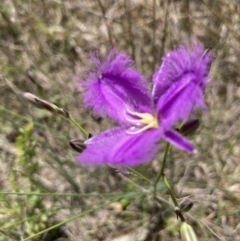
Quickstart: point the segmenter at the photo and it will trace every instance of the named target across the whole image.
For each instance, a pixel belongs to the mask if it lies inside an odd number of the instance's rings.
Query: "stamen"
[[[127,110],[127,114],[129,114],[130,115],[126,117],[126,119],[129,123],[133,125],[127,132],[129,134],[138,134],[146,130],[159,127],[158,119],[151,114],[147,113],[142,113],[134,112],[130,110]],[[135,120],[134,118],[135,116]],[[129,117],[130,116],[132,117]],[[141,127],[143,128],[140,128]]]

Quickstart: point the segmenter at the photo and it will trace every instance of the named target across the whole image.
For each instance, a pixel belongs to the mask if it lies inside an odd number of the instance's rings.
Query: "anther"
[[[140,113],[127,110],[127,112],[128,116],[126,118],[127,122],[128,122],[133,125],[127,132],[129,134],[138,134],[146,130],[154,128],[158,128],[159,124],[157,118],[152,115],[153,114],[145,113]]]

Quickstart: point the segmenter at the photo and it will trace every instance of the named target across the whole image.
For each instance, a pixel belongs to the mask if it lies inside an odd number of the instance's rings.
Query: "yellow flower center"
[[[147,113],[143,113],[135,112],[129,110],[126,112],[130,115],[126,118],[127,121],[133,125],[127,132],[130,134],[138,134],[146,130],[159,127],[159,123],[157,118],[151,114]]]

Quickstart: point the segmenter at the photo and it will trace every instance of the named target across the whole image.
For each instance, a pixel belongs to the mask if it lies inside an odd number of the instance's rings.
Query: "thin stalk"
[[[141,186],[134,182],[132,180],[120,173],[121,177],[126,181],[133,185],[137,188],[141,190],[142,192],[142,194],[152,194],[152,190],[151,192],[150,190],[146,188]],[[164,203],[174,208],[173,204],[170,202],[161,197],[156,195],[155,198],[156,201],[161,204],[162,203]],[[150,184],[153,184],[150,180],[148,180],[152,183]],[[135,193],[138,194],[138,192]]]
[[[134,196],[138,194],[140,192],[136,192],[118,193],[100,193],[102,194],[96,193],[91,193],[85,194],[87,193],[82,194],[76,193],[47,193],[29,192],[0,192],[0,195],[8,195],[25,196],[38,196],[49,197],[47,196],[56,197],[94,197],[104,196],[115,197],[119,197],[117,198],[125,197],[127,193],[127,196]]]
[[[160,175],[164,175],[165,165],[166,167],[166,161],[169,153],[171,149],[171,145],[172,144],[168,143],[167,144],[164,155],[163,160],[162,166],[161,170]]]
[[[132,185],[136,188],[140,190],[145,194],[147,193],[151,193],[149,190],[139,185],[127,177],[120,173],[119,174],[121,175],[122,179],[126,181]]]
[[[77,122],[70,116],[67,118],[82,132],[87,138],[89,134],[78,122]]]
[[[162,205],[163,203],[169,206],[174,209],[174,205],[170,202],[159,196],[156,196],[155,199],[158,203]]]
[[[163,180],[163,181],[173,202],[175,207],[174,210],[178,218],[179,217],[183,223],[185,220],[180,209],[179,210],[179,206],[172,189],[164,173],[165,167],[166,165],[166,161],[169,153],[171,149],[171,144],[169,143],[167,143],[164,154],[162,165],[161,169],[154,184],[154,197],[156,200],[158,199],[156,195],[156,189],[158,182],[161,178],[162,176]]]
[[[139,178],[146,181],[147,182],[151,185],[153,185],[152,181],[147,178],[143,175],[134,169],[129,167],[128,166],[128,170],[134,174]]]
[[[161,175],[163,176],[163,180],[165,184],[165,186],[166,186],[168,191],[175,206],[175,207],[179,207],[178,203],[176,199],[169,183],[165,175],[166,174]]]
[[[161,170],[158,175],[154,183],[154,196],[156,196],[156,188],[158,183],[160,179],[164,174],[165,166],[166,166],[166,162],[168,154],[171,149],[171,144],[169,143],[167,143],[164,154],[162,165]]]

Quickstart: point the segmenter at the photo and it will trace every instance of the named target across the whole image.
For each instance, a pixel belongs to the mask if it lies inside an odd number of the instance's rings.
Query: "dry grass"
[[[240,192],[239,160],[240,156],[240,71],[239,67],[240,55],[240,4],[238,0],[185,0],[181,1],[113,0],[69,0],[63,1],[55,0],[1,0],[0,5],[0,115],[1,123],[0,146],[1,153],[0,186],[1,191],[68,193],[99,193],[98,196],[90,197],[50,196],[46,197],[32,196],[0,195],[0,240],[20,240],[95,206],[104,201],[113,199],[100,195],[106,192],[122,193],[129,194],[137,189],[117,175],[110,174],[106,167],[98,168],[84,168],[75,163],[75,153],[67,146],[70,139],[84,137],[70,123],[60,117],[38,109],[26,102],[22,96],[22,92],[31,92],[66,109],[93,134],[105,129],[110,125],[108,120],[102,120],[92,116],[90,111],[84,109],[81,99],[81,89],[76,88],[77,77],[82,77],[89,65],[88,56],[91,51],[99,51],[103,56],[113,47],[132,56],[136,63],[137,69],[150,79],[153,72],[161,62],[161,56],[179,44],[195,36],[208,47],[212,47],[216,58],[212,67],[212,81],[206,93],[208,108],[202,116],[201,127],[192,138],[198,147],[199,153],[194,157],[174,150],[168,164],[167,175],[175,185],[176,196],[181,199],[189,195],[194,202],[194,207],[188,218],[195,227],[200,240],[240,240],[239,216]],[[142,240],[141,235],[156,216],[156,210],[162,214],[165,207],[153,209],[151,201],[139,194],[118,198],[116,203],[64,225],[56,231],[32,240],[53,240],[65,236],[67,240],[122,240]],[[173,214],[162,217],[169,227],[159,233],[159,240],[179,240],[178,225]],[[156,160],[149,167],[139,167],[138,170],[154,180],[160,163]],[[119,203],[131,202],[126,211],[119,210]],[[122,239],[124,234],[134,235]],[[31,218],[38,214],[36,219]],[[11,228],[6,227],[11,224]]]

